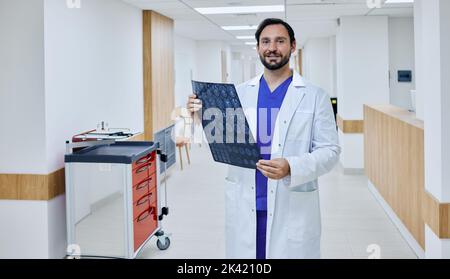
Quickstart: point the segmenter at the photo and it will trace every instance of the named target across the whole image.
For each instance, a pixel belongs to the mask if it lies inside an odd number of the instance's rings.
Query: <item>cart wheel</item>
[[[170,244],[170,239],[167,237],[164,238],[165,242],[166,243],[161,242],[159,238],[157,241],[157,247],[161,250],[165,250],[169,248]]]

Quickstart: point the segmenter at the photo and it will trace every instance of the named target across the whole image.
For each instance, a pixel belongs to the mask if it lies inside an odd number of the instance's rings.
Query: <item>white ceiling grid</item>
[[[342,16],[369,15],[367,16],[384,15],[399,17],[412,16],[413,12],[412,4],[398,4],[386,5],[378,9],[369,9],[366,0],[244,0],[122,0],[143,9],[149,9],[154,10],[175,20],[175,32],[180,35],[197,40],[222,40],[234,45],[239,44],[243,45],[244,41],[234,38],[239,35],[252,35],[255,31],[225,31],[219,26],[240,25],[256,25],[266,18],[271,17],[285,18],[294,28],[300,45],[304,44],[308,38],[329,36],[336,35],[337,19]],[[202,15],[193,8],[208,7],[254,6],[260,5],[286,5],[286,12],[266,13]]]

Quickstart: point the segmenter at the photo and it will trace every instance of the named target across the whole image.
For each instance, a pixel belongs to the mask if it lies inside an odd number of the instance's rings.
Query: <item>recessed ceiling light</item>
[[[413,0],[386,0],[385,4],[390,4],[405,3],[412,3],[415,1]]]
[[[246,45],[255,45],[258,43],[256,42],[245,42]]]
[[[254,35],[251,35],[247,36],[238,36],[235,38],[243,40],[253,39],[256,37]]]
[[[255,25],[248,25],[246,26],[220,26],[225,30],[229,31],[240,30],[256,30],[257,28],[257,26]]]
[[[224,7],[214,7],[196,8],[194,9],[198,12],[205,15],[212,14],[229,14],[252,13],[259,13],[280,12],[284,12],[284,5],[271,5],[269,6],[246,6]]]

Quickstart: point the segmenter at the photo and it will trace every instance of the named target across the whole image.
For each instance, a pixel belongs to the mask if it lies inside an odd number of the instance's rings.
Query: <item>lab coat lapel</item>
[[[286,95],[279,112],[277,118],[274,129],[274,132],[272,140],[272,158],[278,158],[282,156],[282,152],[284,145],[288,129],[290,125],[296,110],[299,105],[303,99],[306,91],[302,89],[305,87],[304,79],[297,73],[294,71],[293,80],[287,91]]]
[[[246,89],[244,93],[240,98],[242,107],[243,107],[246,118],[254,140],[256,143],[257,129],[257,106],[260,80],[262,76],[262,73],[249,82]]]
[[[297,108],[303,99],[306,91],[304,90],[305,84],[302,77],[294,71],[293,81],[289,87],[277,117],[274,129],[274,134],[272,140],[272,144],[271,159],[280,158],[282,157],[287,132]],[[278,180],[268,179],[268,190],[274,194],[268,196],[268,210],[269,214],[274,214],[276,196],[278,192],[277,190]],[[266,251],[267,255],[271,254],[270,250],[271,236],[272,232],[273,218],[269,218],[267,221],[267,234]]]

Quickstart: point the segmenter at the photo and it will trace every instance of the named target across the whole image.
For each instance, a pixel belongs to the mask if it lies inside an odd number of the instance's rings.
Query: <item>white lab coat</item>
[[[279,181],[268,179],[268,188],[266,257],[270,259],[277,258],[320,258],[321,219],[317,178],[330,171],[339,160],[340,150],[334,115],[329,96],[322,90],[305,81],[299,74],[294,72],[293,80],[287,92],[276,121],[272,143],[271,158],[285,158],[290,163],[291,175]],[[226,258],[256,258],[256,231],[255,170],[229,166],[225,188]],[[237,89],[240,100],[245,112],[252,134],[256,136],[257,115],[256,111],[260,76],[241,85]]]

